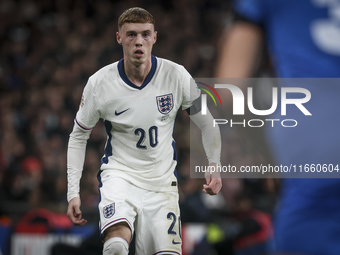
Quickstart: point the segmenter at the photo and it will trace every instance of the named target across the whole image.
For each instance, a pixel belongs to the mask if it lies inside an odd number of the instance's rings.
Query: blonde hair
[[[154,25],[155,25],[155,20],[154,18],[149,12],[142,8],[138,7],[134,7],[124,11],[121,15],[118,20],[118,29],[120,30],[122,26],[126,23],[150,23]]]

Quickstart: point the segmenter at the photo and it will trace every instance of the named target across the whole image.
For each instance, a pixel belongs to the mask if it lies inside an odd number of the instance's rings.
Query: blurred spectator
[[[183,64],[193,76],[211,76],[216,55],[214,38],[222,28],[222,21],[229,4],[221,0],[150,1],[146,0],[137,3],[133,0],[123,1],[113,1],[101,0],[95,1],[81,0],[61,1],[17,0],[2,0],[0,4],[0,163],[1,210],[17,218],[33,207],[42,206],[62,212],[66,211],[66,144],[80,100],[81,94],[88,77],[101,67],[122,58],[121,46],[117,44],[115,37],[118,16],[124,10],[137,4],[151,11],[157,20],[156,29],[160,31],[154,50],[154,54]],[[95,176],[98,170],[101,156],[98,152],[104,148],[106,138],[103,125],[97,125],[93,131],[89,142],[82,186],[84,206],[92,208],[97,206],[97,184]],[[188,121],[183,116],[187,113],[180,113],[175,131],[179,161],[186,160],[188,148]],[[39,165],[39,170],[27,170],[27,165],[33,164],[33,158]],[[14,200],[23,202],[25,206],[10,204]]]

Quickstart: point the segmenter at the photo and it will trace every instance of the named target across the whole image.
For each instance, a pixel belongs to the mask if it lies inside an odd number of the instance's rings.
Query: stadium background
[[[122,58],[121,46],[116,43],[117,20],[120,14],[129,7],[140,6],[151,12],[155,16],[158,39],[152,54],[182,64],[195,77],[213,77],[217,60],[219,43],[223,29],[231,20],[230,1],[217,0],[113,1],[95,0],[1,0],[0,5],[0,254],[45,254],[55,243],[79,244],[96,232],[97,224],[98,182],[96,177],[106,138],[103,125],[100,121],[93,130],[87,148],[86,158],[81,185],[81,193],[83,216],[90,221],[84,228],[72,227],[65,214],[67,208],[66,193],[67,186],[66,173],[66,154],[68,137],[72,129],[74,117],[79,105],[82,91],[88,77],[100,68]],[[201,192],[202,179],[190,179],[188,170],[189,140],[189,120],[185,111],[178,114],[175,135],[178,163],[179,185],[183,227],[183,254],[227,254],[260,254],[264,249],[270,230],[270,218],[275,202],[276,186],[273,180],[224,180],[224,188],[219,196],[210,199]],[[249,143],[246,139],[235,132],[231,134],[227,154],[230,161],[236,163],[242,160],[252,161],[262,157]]]

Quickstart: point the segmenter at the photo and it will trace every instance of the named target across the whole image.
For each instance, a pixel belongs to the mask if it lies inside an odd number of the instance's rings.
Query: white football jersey
[[[112,171],[112,175],[123,178],[141,188],[156,191],[169,191],[178,189],[175,183],[177,182],[175,168],[177,163],[173,133],[176,115],[180,107],[184,110],[190,107],[200,94],[200,90],[190,81],[191,77],[184,67],[167,60],[152,56],[152,68],[141,87],[136,86],[128,79],[123,70],[123,59],[119,61],[104,67],[90,77],[88,82],[84,89],[81,105],[75,119],[76,123],[83,129],[92,129],[101,117],[104,121],[107,134],[107,139],[104,156],[101,161],[101,171]]]

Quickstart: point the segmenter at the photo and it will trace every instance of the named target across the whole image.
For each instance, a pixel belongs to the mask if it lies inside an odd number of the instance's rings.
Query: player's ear
[[[118,44],[120,44],[121,46],[122,42],[121,37],[119,33],[119,32],[120,31],[116,32],[116,37]]]
[[[154,44],[157,40],[157,31],[155,31],[154,34],[153,42]]]

